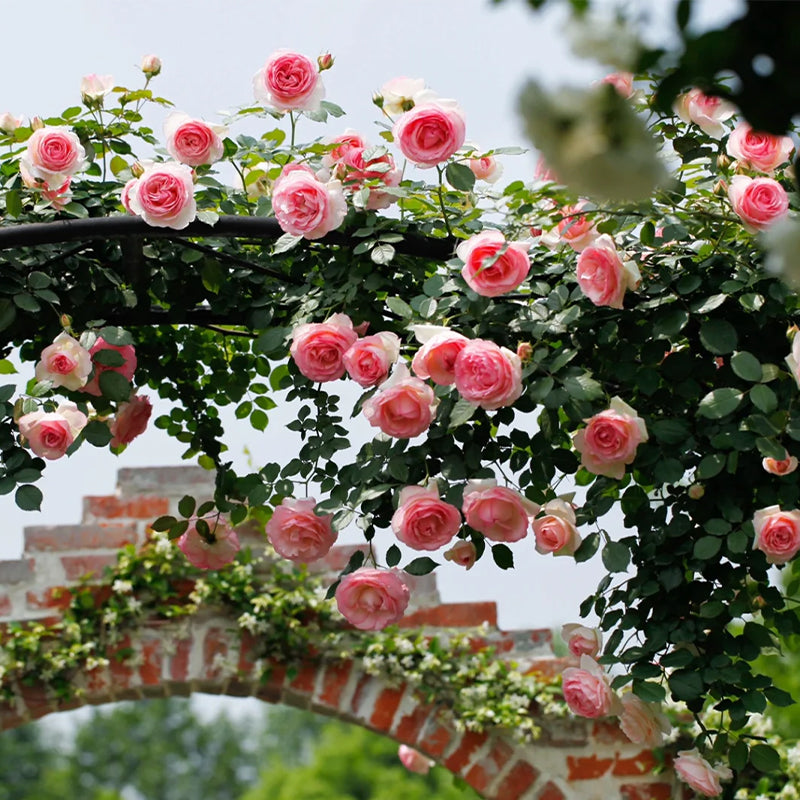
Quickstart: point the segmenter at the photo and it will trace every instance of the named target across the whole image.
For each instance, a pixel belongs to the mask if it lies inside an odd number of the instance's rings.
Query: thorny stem
[[[453,235],[450,226],[444,203],[443,195],[444,181],[444,171],[437,164],[437,171],[439,178],[439,183],[437,192],[443,220],[448,236],[452,237]]]

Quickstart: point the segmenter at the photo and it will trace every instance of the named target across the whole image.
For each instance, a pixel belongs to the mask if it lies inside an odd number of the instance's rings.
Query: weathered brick
[[[617,776],[626,776],[645,775],[651,772],[657,766],[658,762],[651,750],[643,750],[635,756],[627,758],[617,758],[613,770],[613,774]]]
[[[651,783],[642,784],[625,784],[620,787],[621,796],[621,800],[671,800],[672,794],[672,790],[671,785],[664,783]]]
[[[55,706],[45,686],[22,686],[18,694],[22,699],[27,710],[27,716],[33,719],[37,719],[53,711]]]
[[[118,470],[117,486],[121,496],[125,498],[142,495],[165,495],[170,497],[179,498],[185,494],[208,496],[214,492],[214,477],[212,473],[200,467],[177,466],[171,467],[124,468]]]
[[[169,674],[172,680],[178,682],[183,682],[188,679],[189,663],[193,642],[192,638],[184,638],[173,641],[174,651],[170,657]]]
[[[377,730],[386,732],[390,730],[395,716],[403,696],[405,689],[405,685],[398,687],[388,687],[383,689],[376,699],[374,709],[369,721],[371,726]]]
[[[202,672],[205,679],[212,679],[220,677],[220,669],[218,661],[227,657],[229,646],[228,638],[226,633],[222,628],[216,627],[211,627],[206,632],[203,644],[203,667]]]
[[[568,755],[566,760],[568,771],[568,780],[572,781],[581,780],[589,780],[598,778],[609,772],[614,764],[614,758],[601,758],[595,755],[587,756],[572,756]]]
[[[604,744],[616,745],[620,743],[630,744],[630,740],[625,735],[622,731],[618,722],[611,722],[603,720],[598,720],[593,723],[592,730],[592,736],[593,740],[599,743]]]
[[[238,669],[239,673],[243,676],[251,673],[255,665],[255,659],[254,657],[257,639],[249,631],[241,630],[240,635]]]
[[[12,605],[10,597],[6,594],[0,594],[0,616],[10,616],[12,611]]]
[[[126,690],[130,688],[132,682],[133,670],[127,661],[132,653],[130,637],[126,635],[121,639],[120,643],[106,652],[109,659],[109,668],[112,676],[113,688],[114,694],[119,698],[124,698]]]
[[[29,609],[37,610],[50,609],[55,609],[64,610],[69,606],[73,596],[68,588],[60,587],[51,587],[40,592],[36,592],[30,591],[26,592],[26,603]]]
[[[343,699],[343,694],[349,680],[353,663],[343,662],[324,664],[320,690],[315,699],[317,703],[332,709],[338,709]]]
[[[488,734],[468,731],[462,734],[461,739],[456,749],[451,752],[443,762],[446,768],[456,774],[460,774],[466,767],[478,751],[486,742],[488,738]]]
[[[413,744],[417,743],[419,735],[427,720],[436,711],[433,706],[420,704],[414,707],[410,713],[399,715],[396,721],[395,736],[398,741],[409,744]]]
[[[158,517],[169,513],[169,498],[158,496],[141,496],[126,498],[122,498],[115,496],[88,496],[83,499],[83,519],[90,522],[119,518],[153,520]]]
[[[539,771],[525,761],[518,761],[504,778],[495,796],[499,799],[506,800],[517,800],[529,789],[530,789],[539,777]]]
[[[316,682],[318,670],[318,665],[312,662],[305,662],[297,668],[294,676],[289,679],[287,687],[296,693],[300,693],[309,697],[313,694]]]
[[[24,531],[25,545],[25,552],[103,549],[115,550],[137,541],[136,525],[115,523],[110,524],[42,526],[27,527]]]
[[[546,680],[554,679],[561,675],[564,669],[575,664],[571,658],[546,657],[532,659],[524,673],[531,675],[537,675]]]
[[[84,577],[89,576],[96,578],[100,578],[105,568],[116,564],[117,558],[115,554],[85,554],[77,556],[62,556],[61,561],[67,579],[71,581],[76,581]]]
[[[484,792],[514,754],[514,750],[509,743],[501,739],[494,739],[487,753],[474,763],[465,776],[466,781],[479,792]]]
[[[457,734],[450,728],[443,725],[435,718],[429,718],[421,732],[418,742],[419,748],[428,754],[437,759],[441,757],[448,747],[453,737]]]
[[[548,782],[537,795],[537,800],[566,800],[564,793],[552,782]]]
[[[14,560],[0,561],[0,584],[15,584],[29,582],[33,579],[34,573],[34,566],[32,560],[28,559],[20,559]]]
[[[139,674],[141,681],[144,686],[155,686],[161,684],[163,655],[162,654],[162,643],[160,639],[149,639],[141,643],[140,647],[141,657],[141,663],[139,667]]]
[[[442,604],[435,607],[421,609],[415,612],[408,614],[400,621],[399,626],[405,628],[426,626],[435,627],[470,627],[477,626],[485,622],[492,626],[497,626],[497,607],[495,602],[477,602],[475,603],[456,603]]]

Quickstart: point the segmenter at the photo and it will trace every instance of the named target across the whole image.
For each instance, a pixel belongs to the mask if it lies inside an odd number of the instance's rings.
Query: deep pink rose
[[[399,364],[390,378],[379,387],[378,391],[363,403],[362,410],[370,425],[380,428],[383,433],[396,438],[412,438],[427,430],[435,416],[438,402],[431,387],[419,379],[411,376],[405,364]]]
[[[340,226],[347,212],[346,203],[340,181],[334,180],[324,183],[317,178],[310,168],[297,164],[291,164],[284,167],[280,175],[274,182],[272,201],[274,214],[282,230],[293,235],[300,236],[311,240],[320,238]]]
[[[411,110],[405,112],[395,123],[393,130],[395,140],[403,155],[410,161],[423,168],[433,167],[449,159],[464,144],[466,129],[463,113],[455,102],[442,100],[415,105]]]
[[[85,151],[77,135],[65,126],[46,126],[34,131],[27,143],[27,148],[20,161],[21,168],[24,167],[33,179],[44,181],[51,190],[62,187],[67,177],[73,175],[85,166]]]
[[[566,206],[561,209],[563,217],[556,227],[560,240],[568,245],[574,250],[579,253],[596,241],[600,236],[591,216],[579,213],[584,204],[579,204],[571,206]]]
[[[88,353],[93,357],[99,352],[110,350],[118,352],[124,359],[124,364],[117,366],[109,366],[101,363],[93,358],[94,375],[91,380],[82,387],[81,391],[97,396],[102,394],[99,385],[99,376],[106,371],[118,372],[130,382],[133,378],[137,365],[137,359],[134,346],[130,345],[117,346],[107,343],[102,337],[98,337]]]
[[[265,105],[284,111],[300,110],[317,111],[325,94],[325,89],[318,71],[317,65],[304,55],[280,49],[271,55],[262,69],[257,72],[253,79],[254,92],[257,100]]]
[[[503,171],[503,167],[494,156],[489,155],[481,157],[469,159],[468,165],[477,180],[482,180],[488,183],[495,183],[499,178]]]
[[[22,416],[17,422],[20,432],[36,455],[49,460],[54,460],[63,456],[87,423],[87,416],[79,411],[75,403],[65,402],[60,405],[55,412],[35,411]]]
[[[576,715],[588,718],[598,718],[614,713],[618,707],[618,701],[610,687],[608,677],[594,660],[586,655],[582,655],[580,661],[580,667],[569,667],[562,672],[562,692],[567,705]]]
[[[348,374],[356,383],[365,388],[375,386],[385,381],[389,374],[391,366],[397,361],[400,351],[400,339],[396,334],[389,332],[381,332],[376,334],[359,339],[348,348],[343,357],[343,361]]]
[[[652,748],[662,746],[664,742],[664,734],[669,732],[672,727],[656,705],[646,702],[631,692],[627,692],[621,697],[622,713],[620,717],[620,728],[629,740],[633,743]]]
[[[486,230],[460,243],[456,250],[456,254],[464,263],[461,274],[465,281],[477,294],[487,297],[494,297],[505,294],[517,288],[526,278],[530,269],[528,253],[529,244],[524,242],[515,242],[507,243],[503,234],[495,230]]]
[[[427,774],[433,766],[434,762],[415,749],[401,744],[398,750],[398,755],[399,759],[405,768],[412,772],[419,774]]]
[[[164,123],[165,142],[168,153],[178,162],[192,166],[206,165],[214,163],[223,157],[224,145],[221,137],[228,132],[224,126],[212,125],[200,120],[196,120],[182,112],[171,112]]]
[[[581,464],[589,471],[595,474],[621,479],[625,472],[625,466],[633,462],[638,445],[649,438],[644,422],[633,409],[618,397],[613,397],[609,409],[598,414],[587,420],[587,427],[577,432],[573,439],[574,446],[581,454]]]
[[[113,437],[110,443],[111,447],[118,447],[128,444],[145,431],[153,410],[152,404],[147,396],[140,396],[134,393],[127,402],[121,403],[113,420],[109,426]]]
[[[398,507],[391,520],[392,530],[400,541],[416,550],[436,550],[450,543],[461,527],[461,514],[456,507],[440,499],[438,487],[434,481],[428,488],[417,486],[408,486],[401,490]]]
[[[338,534],[332,527],[333,515],[319,515],[315,513],[316,502],[315,498],[299,499],[285,498],[279,506],[275,508],[272,516],[266,526],[266,534],[271,544],[280,555],[297,563],[309,563],[324,557],[336,541]]]
[[[795,146],[790,137],[776,135],[754,131],[747,122],[740,122],[729,137],[727,144],[727,153],[746,166],[765,173],[773,173],[777,167],[788,161]]]
[[[526,498],[517,491],[504,487],[497,486],[495,479],[469,481],[464,490],[462,510],[468,524],[489,539],[500,542],[515,542],[527,536],[530,520],[539,512],[539,506]]]
[[[631,261],[623,262],[618,253],[611,237],[603,233],[593,243],[583,249],[578,256],[576,275],[579,286],[585,295],[597,306],[608,306],[614,308],[622,308],[625,292],[638,286],[641,277],[637,267]]]
[[[342,161],[350,150],[355,149],[363,149],[367,147],[367,142],[356,130],[348,129],[343,133],[324,142],[329,145],[334,145],[329,151],[322,156],[322,165],[328,169],[333,170],[338,163]]]
[[[712,766],[706,759],[702,758],[697,750],[679,751],[673,762],[673,767],[678,776],[694,790],[707,797],[715,797],[722,792],[721,780],[728,780],[732,778],[732,772],[726,767],[720,765]]]
[[[187,165],[169,162],[148,165],[137,182],[127,190],[128,205],[131,211],[144,219],[147,224],[156,227],[167,227],[175,229],[184,229],[195,219],[197,209],[194,196],[193,170]]]
[[[430,379],[435,383],[441,385],[452,385],[455,381],[455,362],[458,355],[469,340],[464,336],[449,329],[441,326],[417,325],[412,327],[416,337],[423,345],[417,352],[412,361],[412,369],[417,376],[422,379]]]
[[[781,476],[790,474],[796,470],[798,466],[798,459],[794,456],[790,456],[780,461],[770,457],[763,458],[762,463],[763,468],[768,472],[772,474]]]
[[[460,395],[471,404],[490,410],[510,405],[519,398],[522,392],[520,359],[516,354],[489,341],[477,339],[468,342],[460,351],[454,364],[455,385]]]
[[[477,558],[477,551],[475,545],[470,541],[462,540],[458,540],[450,549],[443,554],[445,559],[461,566],[468,570],[473,566]]]
[[[362,630],[380,630],[399,621],[404,615],[410,596],[408,587],[396,571],[367,568],[362,568],[342,577],[335,594],[337,606],[340,612],[353,626]]]
[[[84,387],[92,368],[90,351],[81,346],[77,340],[65,332],[61,332],[51,344],[43,349],[40,360],[37,364],[35,370],[36,381],[50,381],[54,387],[62,387],[74,391]]]
[[[754,513],[753,525],[755,530],[754,548],[763,551],[770,564],[783,564],[794,558],[800,548],[800,510],[782,511],[778,505],[773,505],[759,510]]]
[[[344,354],[356,341],[358,337],[348,316],[343,314],[334,314],[323,323],[305,323],[294,328],[290,352],[300,372],[306,377],[315,382],[325,382],[340,379],[345,373]]]
[[[562,626],[561,634],[571,654],[579,658],[584,655],[594,658],[599,654],[602,644],[602,632],[596,628],[591,628],[575,623],[570,623]]]
[[[201,569],[216,570],[232,562],[240,548],[240,544],[237,533],[225,521],[209,522],[212,541],[207,540],[197,531],[196,524],[190,524],[188,529],[177,541],[178,546],[192,565]]]
[[[751,178],[744,175],[735,175],[730,182],[728,193],[733,209],[741,219],[746,230],[753,232],[762,231],[788,214],[789,202],[786,190],[776,181],[770,178]]]
[[[678,97],[674,106],[674,110],[683,121],[695,123],[708,135],[715,139],[720,139],[726,134],[726,128],[722,123],[732,117],[735,113],[735,106],[721,98],[704,94],[700,89],[694,88],[685,94]]]
[[[532,524],[536,543],[535,547],[538,553],[545,554],[551,553],[556,556],[565,555],[573,555],[581,543],[581,538],[577,530],[575,513],[571,504],[561,499],[555,499],[547,502],[542,508],[543,515],[535,518]]]

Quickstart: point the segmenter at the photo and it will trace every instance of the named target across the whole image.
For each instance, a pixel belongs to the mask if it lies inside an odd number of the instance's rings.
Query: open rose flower
[[[182,112],[171,112],[164,123],[165,142],[168,153],[178,162],[192,166],[208,165],[218,161],[223,157],[224,147],[222,137],[228,133],[225,126],[209,124],[201,120],[197,120]]]
[[[133,392],[129,400],[120,404],[116,414],[109,427],[113,437],[110,443],[111,447],[116,448],[128,444],[145,431],[153,410],[152,404],[147,396],[140,396]]]
[[[754,548],[762,551],[770,564],[783,564],[794,558],[800,548],[800,510],[782,511],[778,505],[773,505],[759,510],[754,513],[753,524],[755,532]]]
[[[794,456],[787,456],[787,458],[779,460],[769,457],[762,458],[762,466],[764,470],[772,474],[781,476],[793,473],[798,468],[798,459]]]
[[[471,404],[490,410],[513,404],[522,393],[521,372],[521,361],[515,353],[490,341],[476,339],[468,342],[459,352],[454,365],[455,385],[460,395]]]
[[[90,351],[81,346],[77,340],[65,332],[61,332],[51,344],[43,349],[40,360],[37,364],[35,370],[36,381],[50,381],[54,387],[62,387],[74,391],[84,387],[92,368]]]
[[[456,507],[440,499],[438,487],[435,481],[426,488],[419,486],[407,486],[401,490],[398,507],[391,520],[391,527],[397,538],[403,543],[416,550],[436,550],[450,543],[461,527],[461,514]]]
[[[42,181],[51,189],[60,189],[68,178],[84,168],[86,161],[85,151],[77,135],[65,126],[45,126],[34,131],[27,142],[27,148],[20,161],[20,166],[25,168],[33,180]]]
[[[129,383],[133,379],[137,366],[137,359],[134,346],[130,345],[124,345],[118,346],[107,343],[102,337],[98,337],[89,351],[93,363],[94,373],[91,380],[80,390],[98,397],[102,394],[99,383],[100,375],[107,371],[120,373]],[[96,358],[97,354],[104,351],[115,351],[123,360],[122,364],[114,366],[104,363]]]
[[[465,119],[459,106],[452,100],[437,99],[433,101],[415,105],[411,110],[407,111],[395,122],[393,133],[396,144],[407,159],[418,166],[425,168],[433,167],[448,160],[464,143],[466,132]]]
[[[728,139],[726,147],[728,154],[745,166],[766,173],[773,173],[777,167],[789,160],[794,147],[793,143],[790,137],[754,131],[748,123],[742,121],[736,127]]]
[[[51,188],[43,180],[34,178],[28,170],[24,162],[20,162],[20,175],[22,182],[27,188],[41,192],[42,197],[50,202],[53,208],[57,210],[61,210],[71,201],[72,193],[70,189],[72,178],[71,176],[66,177],[63,184],[59,187]]]
[[[579,213],[585,204],[580,203],[572,206],[566,206],[561,209],[562,217],[556,228],[560,241],[567,244],[575,251],[580,253],[595,242],[601,235],[598,231],[591,216]]]
[[[8,134],[12,133],[22,125],[24,118],[21,116],[16,116],[9,112],[0,112],[0,132]]]
[[[193,566],[208,570],[216,570],[232,562],[240,548],[240,543],[236,531],[222,520],[208,522],[211,538],[206,538],[198,532],[196,522],[190,524],[186,532],[180,536],[177,543],[179,548]]]
[[[731,118],[735,113],[736,109],[732,104],[721,98],[703,93],[700,89],[695,88],[677,98],[673,109],[684,122],[690,122],[696,124],[708,135],[715,139],[720,139],[726,134],[726,128],[722,123]]]
[[[728,194],[734,211],[741,219],[746,230],[753,232],[764,230],[788,214],[789,202],[786,190],[776,181],[770,178],[753,178],[743,175],[735,175],[730,182]]]
[[[255,98],[264,105],[283,111],[317,111],[325,95],[325,89],[316,64],[304,55],[284,50],[278,50],[270,56],[265,64],[254,76],[253,83]]]
[[[503,171],[503,167],[493,155],[469,158],[468,165],[477,180],[482,180],[488,183],[495,183],[501,176]]]
[[[379,332],[379,333],[359,339],[349,347],[343,356],[343,362],[349,376],[362,387],[367,388],[377,385],[385,381],[393,364],[397,361],[400,353],[400,338],[392,332]]]
[[[594,658],[599,654],[602,644],[602,632],[596,628],[590,628],[577,623],[571,623],[562,625],[561,634],[571,654],[579,658],[584,655]]]
[[[618,397],[613,397],[609,409],[598,414],[587,420],[587,427],[577,432],[573,438],[573,444],[581,454],[581,463],[588,471],[598,475],[621,479],[625,472],[625,467],[634,461],[639,444],[648,440],[648,434],[644,421],[637,415],[636,411]]]
[[[593,659],[586,655],[581,655],[579,667],[567,667],[562,674],[562,692],[567,705],[576,715],[588,718],[597,718],[615,714],[619,708],[619,700],[610,688],[609,677]]]
[[[380,386],[377,392],[363,403],[362,412],[372,426],[380,428],[383,433],[396,438],[412,438],[426,431],[435,417],[438,401],[431,387],[416,377],[411,376],[405,364],[398,364],[391,377]]]
[[[662,746],[664,742],[664,734],[669,733],[672,727],[657,705],[646,702],[631,692],[627,692],[620,698],[623,711],[620,716],[620,728],[631,742],[652,748]]]
[[[527,536],[530,520],[539,512],[539,506],[526,498],[517,491],[504,487],[498,486],[494,479],[468,481],[464,490],[462,510],[468,524],[489,539],[500,542],[515,542]]]
[[[103,98],[113,90],[114,86],[114,80],[112,75],[99,75],[92,73],[83,77],[81,81],[80,88],[81,96],[83,101],[87,106],[102,105]]]
[[[633,93],[633,83],[634,77],[632,73],[628,72],[615,72],[607,75],[601,79],[601,83],[607,83],[613,86],[620,95],[625,98],[629,98]]]
[[[789,369],[791,374],[800,389],[800,334],[796,334],[793,339],[790,354],[786,356],[785,361]]]
[[[526,278],[530,269],[528,253],[529,244],[525,242],[515,242],[507,243],[503,234],[495,230],[486,230],[460,243],[456,250],[456,254],[464,263],[461,274],[471,289],[481,296],[494,297],[505,294],[517,288]]]
[[[358,340],[358,335],[353,328],[352,322],[346,314],[334,314],[323,323],[308,323],[297,326],[293,331],[290,352],[300,372],[306,377],[315,382],[325,382],[340,379],[345,373],[344,353]]]
[[[414,325],[411,329],[419,342],[423,345],[417,352],[412,361],[412,369],[419,378],[430,379],[435,383],[441,385],[452,385],[455,381],[455,362],[459,353],[468,342],[468,338],[445,327],[429,325]]]
[[[78,410],[74,402],[64,402],[53,412],[35,411],[22,416],[17,423],[21,434],[27,441],[31,449],[36,455],[49,460],[54,460],[62,457],[86,425],[88,420],[85,414]]]
[[[718,764],[713,766],[699,754],[698,750],[694,749],[689,751],[679,751],[673,762],[673,768],[681,780],[688,784],[692,789],[707,797],[715,797],[722,792],[721,781],[726,781],[732,778],[733,774],[729,768]]]
[[[458,540],[450,549],[443,553],[445,559],[461,566],[468,570],[473,566],[477,559],[477,551],[475,545],[470,541],[462,540]]]
[[[411,772],[419,774],[427,774],[435,762],[424,755],[415,749],[401,744],[398,750],[398,755],[399,759],[405,768]]]
[[[618,252],[612,238],[606,234],[602,234],[592,243],[583,249],[578,256],[576,274],[578,284],[585,295],[597,306],[607,306],[619,309],[623,307],[623,301],[626,291],[636,289],[642,277],[633,261],[623,261]]]
[[[336,541],[338,534],[332,527],[332,515],[319,515],[315,513],[316,503],[315,498],[299,499],[285,498],[279,506],[275,508],[272,516],[266,526],[266,534],[271,544],[280,555],[297,563],[309,563],[324,557]]]
[[[410,593],[408,587],[396,571],[370,568],[361,568],[342,577],[336,590],[335,597],[339,611],[355,627],[362,630],[380,630],[399,621],[403,617],[410,598]]]
[[[387,81],[381,88],[379,94],[382,109],[391,116],[398,116],[412,109],[415,105],[435,99],[437,95],[431,90],[426,88],[424,79],[407,78],[402,76]]]
[[[156,227],[168,227],[174,229],[184,229],[195,219],[197,210],[194,195],[193,171],[188,165],[173,163],[150,163],[146,166],[138,181],[127,189],[127,202],[131,211],[144,219],[147,224]]]
[[[346,204],[340,180],[332,180],[325,183],[319,180],[310,168],[299,164],[289,164],[284,167],[280,175],[274,182],[272,199],[273,211],[281,229],[290,234],[311,240],[318,239],[340,226],[347,212]]]
[[[551,553],[556,556],[565,555],[573,555],[582,542],[576,527],[576,518],[574,510],[571,504],[561,499],[555,499],[547,502],[542,508],[543,515],[535,518],[532,524],[535,537],[537,552],[544,554]]]

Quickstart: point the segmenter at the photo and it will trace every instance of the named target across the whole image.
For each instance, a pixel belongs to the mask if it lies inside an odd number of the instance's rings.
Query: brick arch
[[[281,663],[256,660],[253,637],[238,634],[235,619],[208,610],[183,621],[150,620],[117,644],[117,652],[131,655],[125,659],[109,658],[109,665],[79,674],[73,683],[81,695],[66,701],[56,698],[42,685],[16,686],[13,700],[0,706],[0,729],[7,730],[48,714],[82,706],[198,692],[256,698],[269,703],[283,703],[358,724],[420,750],[474,787],[487,800],[663,800],[681,796],[670,773],[653,776],[654,754],[628,742],[614,724],[575,719],[539,719],[544,734],[533,744],[518,744],[509,731],[497,728],[480,733],[459,731],[446,705],[420,701],[410,684],[397,685],[366,673],[359,662],[327,662],[311,656],[294,670]],[[24,558],[0,563],[0,623],[53,620],[68,601],[68,584],[115,561],[118,546],[145,541],[148,524],[154,517],[170,512],[184,493],[209,494],[208,473],[195,468],[121,469],[117,496],[85,498],[82,524],[26,528]],[[494,645],[500,657],[517,662],[520,669],[555,674],[564,664],[552,654],[549,630],[502,632],[497,627],[495,603],[441,603],[433,576],[426,576],[412,589],[413,605],[402,624],[431,631],[488,624],[488,632],[475,640],[475,647]],[[345,564],[353,548],[339,547],[317,569],[334,573]],[[262,547],[260,536],[244,531],[248,545]]]

